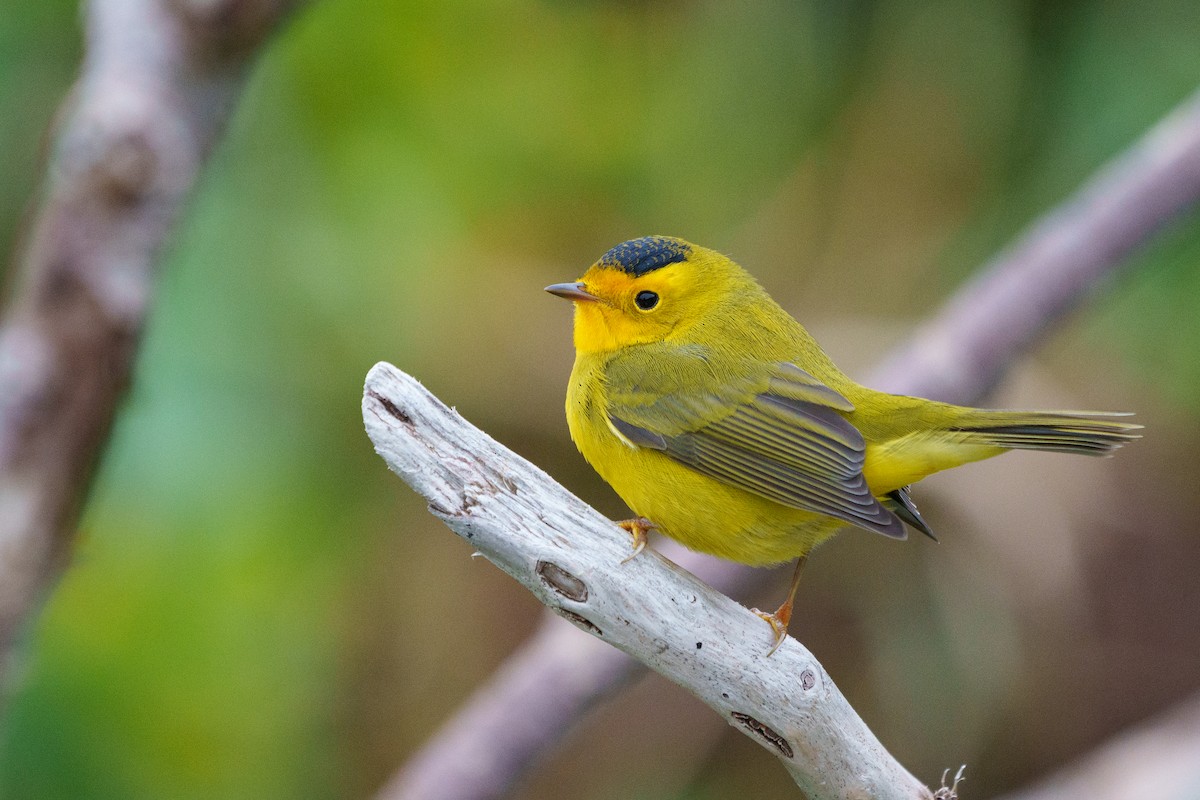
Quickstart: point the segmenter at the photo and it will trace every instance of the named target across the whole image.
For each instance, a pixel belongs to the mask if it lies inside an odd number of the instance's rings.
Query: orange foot
[[[793,605],[800,578],[807,560],[807,554],[798,558],[793,574],[787,598],[785,602],[773,613],[762,612],[756,608],[751,611],[770,624],[774,634],[774,644],[767,654],[767,658],[778,649],[787,636],[787,630],[793,610]]]
[[[771,625],[774,636],[774,644],[768,652],[767,657],[773,654],[787,637],[787,631],[792,610],[790,601],[773,613],[764,612],[756,608],[750,610]]]
[[[653,522],[644,517],[636,517],[636,518],[620,521],[616,524],[631,534],[634,547],[633,552],[620,563],[624,564],[631,560],[644,550],[647,544],[647,533],[658,528]]]

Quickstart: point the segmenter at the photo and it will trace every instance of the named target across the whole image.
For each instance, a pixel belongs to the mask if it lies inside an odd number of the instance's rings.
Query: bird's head
[[[625,242],[611,249],[586,271],[578,282],[557,284],[546,287],[546,291],[575,302],[575,347],[580,353],[605,352],[631,345],[660,341],[679,333],[706,317],[741,289],[758,289],[753,279],[731,260],[716,252],[673,237],[649,236]]]

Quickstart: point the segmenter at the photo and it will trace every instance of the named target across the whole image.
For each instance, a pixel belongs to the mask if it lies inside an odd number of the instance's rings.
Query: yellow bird
[[[634,536],[634,556],[644,548],[647,530],[656,529],[690,548],[749,565],[768,565],[798,559],[788,597],[774,614],[754,610],[772,625],[776,649],[785,637],[801,569],[810,550],[848,524],[899,539],[906,538],[906,525],[934,536],[908,495],[909,486],[932,473],[1018,449],[1102,455],[1137,437],[1136,425],[1114,419],[1119,413],[985,410],[884,393],[861,386],[839,370],[814,340],[742,267],[721,254],[676,238],[652,235],[617,245],[590,267],[578,282],[546,286],[548,292],[574,301],[575,361],[565,402],[571,436],[582,454],[639,517],[619,524]]]

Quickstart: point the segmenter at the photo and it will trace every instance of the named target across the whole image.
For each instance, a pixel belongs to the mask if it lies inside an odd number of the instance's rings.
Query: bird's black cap
[[[670,264],[686,260],[691,250],[691,246],[682,240],[660,236],[648,236],[624,242],[612,248],[597,262],[602,266],[615,268],[637,277]]]

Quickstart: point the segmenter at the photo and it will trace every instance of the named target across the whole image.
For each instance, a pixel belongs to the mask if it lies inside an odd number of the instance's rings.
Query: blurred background
[[[373,452],[359,417],[362,379],[373,362],[388,359],[613,518],[628,514],[570,444],[561,406],[571,361],[570,308],[540,288],[573,278],[614,243],[648,233],[676,234],[735,256],[858,378],[988,257],[1200,85],[1200,5],[1190,0],[667,3],[587,0],[325,0],[295,18],[268,50],[170,246],[137,374],[91,494],[73,564],[28,632],[0,736],[0,796],[8,798],[368,798],[539,622],[541,606],[434,519]],[[1133,267],[1017,365],[988,405],[1136,410],[1147,437],[1109,461],[1020,453],[927,480],[914,494],[943,544],[845,533],[814,555],[801,589],[794,629],[897,758],[927,782],[966,761],[972,798],[1018,787],[1200,688],[1200,541],[1194,506],[1200,474],[1200,217],[1191,215],[1154,241]],[[769,755],[676,687],[653,675],[589,717],[515,794],[522,799],[795,797],[795,787]],[[0,17],[0,252],[11,253],[41,172],[47,129],[81,59],[80,13],[74,0],[7,3]],[[763,602],[778,601],[788,570],[764,573]]]

